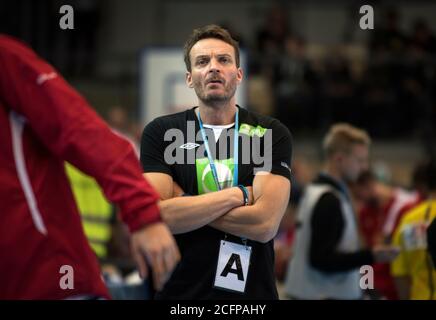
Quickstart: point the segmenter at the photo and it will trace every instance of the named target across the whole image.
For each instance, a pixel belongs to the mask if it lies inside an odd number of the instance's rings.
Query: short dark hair
[[[239,49],[239,45],[237,41],[232,37],[229,31],[225,29],[220,26],[214,24],[210,24],[200,28],[194,29],[192,33],[187,40],[184,45],[184,60],[187,70],[191,73],[191,67],[190,52],[193,46],[200,40],[212,38],[221,40],[229,44],[235,49],[235,53],[236,64],[238,68],[240,65]]]

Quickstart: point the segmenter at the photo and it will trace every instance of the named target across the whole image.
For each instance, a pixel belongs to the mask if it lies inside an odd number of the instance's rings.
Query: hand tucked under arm
[[[259,174],[255,176],[253,183],[253,192],[254,204],[249,206],[243,206],[235,208],[210,223],[209,225],[219,230],[238,236],[265,243],[271,240],[276,234],[280,223],[289,201],[290,191],[291,186],[289,180],[281,176],[267,173],[269,174]]]

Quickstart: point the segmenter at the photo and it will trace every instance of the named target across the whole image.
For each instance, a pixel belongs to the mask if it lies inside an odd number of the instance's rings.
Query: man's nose
[[[210,67],[209,72],[220,72],[219,64],[217,60],[215,59],[211,59],[210,63]]]

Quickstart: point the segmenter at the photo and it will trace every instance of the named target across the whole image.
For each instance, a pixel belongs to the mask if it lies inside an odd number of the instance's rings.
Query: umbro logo
[[[200,146],[199,144],[190,142],[185,144],[184,144],[179,147],[180,148],[188,150],[190,150]]]

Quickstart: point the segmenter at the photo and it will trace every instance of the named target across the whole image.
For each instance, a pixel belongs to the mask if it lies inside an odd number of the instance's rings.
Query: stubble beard
[[[236,80],[234,80],[228,85],[226,84],[224,88],[224,93],[221,94],[217,93],[213,93],[207,94],[204,88],[201,83],[196,84],[194,88],[197,96],[204,104],[212,106],[220,106],[225,104],[231,100],[234,96],[236,91]]]

